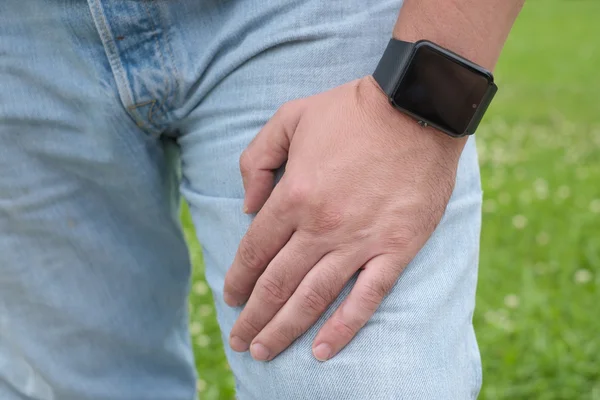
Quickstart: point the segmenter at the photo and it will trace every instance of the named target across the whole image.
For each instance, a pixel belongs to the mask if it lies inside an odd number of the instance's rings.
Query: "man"
[[[185,312],[191,267],[178,219],[179,192],[187,199],[204,252],[207,279],[213,292],[239,399],[475,399],[481,384],[480,361],[472,324],[479,240],[481,193],[474,141],[435,122],[435,116],[469,114],[469,127],[474,128],[493,94],[491,79],[469,112],[453,93],[477,94],[462,83],[491,71],[524,0],[406,0],[403,8],[398,0],[297,1],[219,0],[2,0],[0,12],[0,398],[48,400],[193,399],[196,380]],[[439,73],[401,55],[417,54],[413,43],[423,39],[436,60],[451,60],[447,73]],[[419,90],[396,96],[395,107],[388,101],[407,83],[402,76],[429,77]],[[428,118],[413,109],[400,103],[421,98]],[[274,188],[275,172],[286,164],[284,175]]]

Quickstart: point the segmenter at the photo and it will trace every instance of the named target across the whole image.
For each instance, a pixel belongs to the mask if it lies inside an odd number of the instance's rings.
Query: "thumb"
[[[297,100],[284,104],[267,123],[243,152],[240,158],[240,167],[245,191],[244,206],[244,213],[257,213],[268,198],[274,187],[275,171],[286,162],[291,141],[303,111],[304,104],[303,100]]]

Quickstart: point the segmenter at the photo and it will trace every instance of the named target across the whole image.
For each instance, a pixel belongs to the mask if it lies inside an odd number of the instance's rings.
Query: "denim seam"
[[[157,100],[153,99],[154,100],[150,100],[134,104],[127,107],[128,112],[135,112],[136,114],[140,114],[139,113],[138,109],[143,106],[150,105],[146,119],[148,120],[148,122],[154,126],[153,117],[154,119],[154,112],[157,102]]]
[[[165,41],[164,46],[169,56],[171,62],[171,66],[173,74],[174,85],[174,89],[169,97],[172,98],[169,104],[169,108],[173,108],[178,99],[176,98],[180,88],[180,84],[181,76],[178,69],[176,64],[172,46],[172,38],[170,32],[170,28],[174,25],[169,23],[171,21],[164,21],[167,17],[164,12],[158,12],[157,19],[158,22],[161,26],[165,36]]]
[[[152,136],[156,137],[160,135],[160,130],[150,121],[146,122],[137,110],[143,103],[134,104],[133,95],[124,67],[120,58],[119,52],[109,27],[109,25],[99,0],[88,0],[88,2],[93,19],[101,40],[115,79],[118,91],[122,101],[137,125],[139,127]],[[156,102],[156,100],[151,100],[145,104],[152,102]]]
[[[162,110],[164,116],[168,119],[168,111],[171,106],[169,103],[169,99],[173,91],[173,85],[169,76],[169,70],[166,65],[166,58],[163,51],[161,45],[161,41],[156,36],[154,39],[156,50],[159,56],[160,66],[163,72],[163,84],[165,85],[166,93],[159,105]],[[147,1],[143,1],[143,7],[148,17],[154,31],[158,33],[158,27],[154,20],[153,14],[150,9]]]

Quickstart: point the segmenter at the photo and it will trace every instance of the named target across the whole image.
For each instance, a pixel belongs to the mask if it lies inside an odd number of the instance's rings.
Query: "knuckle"
[[[332,319],[332,328],[335,333],[341,338],[346,341],[348,341],[354,337],[356,331],[352,326],[343,320],[339,318]]]
[[[301,309],[308,314],[321,313],[326,309],[329,304],[330,300],[317,289],[315,289],[308,287],[301,296]]]
[[[287,301],[289,297],[284,284],[281,280],[276,280],[272,277],[265,275],[263,275],[259,280],[257,284],[257,288],[260,298],[266,302],[271,304],[282,305]]]
[[[258,246],[254,246],[246,242],[241,246],[240,245],[239,254],[240,262],[243,267],[252,270],[261,270],[264,262],[265,257],[258,248]]]
[[[247,317],[239,320],[239,336],[246,337],[255,337],[261,330],[255,322]]]
[[[332,300],[336,297],[335,289],[338,288],[341,290],[341,286],[345,283],[343,277],[344,275],[338,264],[334,263],[340,260],[332,260],[321,267],[319,273],[320,278],[316,287],[314,287],[317,291],[326,295],[326,297]]]
[[[314,224],[313,229],[321,233],[329,233],[335,231],[342,225],[344,218],[343,213],[337,209],[329,208],[331,207],[321,206],[316,209],[314,213]]]
[[[286,189],[286,198],[288,204],[295,206],[293,207],[304,205],[309,203],[312,196],[313,185],[308,179],[301,177],[296,176],[290,180],[287,184]]]
[[[414,239],[415,235],[414,230],[407,226],[407,227],[396,228],[391,234],[387,236],[385,240],[386,248],[394,250],[405,250],[410,247]]]
[[[225,281],[225,286],[227,290],[227,292],[233,295],[238,296],[242,296],[247,297],[251,294],[251,290],[249,290],[240,285],[238,282],[231,278],[227,277]]]
[[[245,175],[249,174],[252,168],[252,156],[249,150],[247,149],[241,153],[239,160],[239,164],[240,172],[243,174],[241,175]]]
[[[276,114],[278,117],[285,118],[289,115],[296,109],[297,105],[297,104],[295,100],[291,100],[281,105],[279,109],[277,110]]]
[[[377,309],[388,291],[388,285],[382,282],[366,284],[359,293],[359,300],[363,307],[369,310],[373,311]]]
[[[291,343],[298,337],[302,334],[302,331],[292,323],[288,323],[286,324],[282,323],[277,326],[273,331],[270,336],[272,340],[281,345],[285,346]]]

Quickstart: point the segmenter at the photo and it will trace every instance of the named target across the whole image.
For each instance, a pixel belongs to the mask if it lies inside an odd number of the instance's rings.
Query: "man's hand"
[[[245,203],[246,212],[259,212],[242,241],[225,281],[225,302],[234,307],[248,302],[231,332],[230,345],[234,351],[249,351],[256,360],[271,360],[316,322],[355,273],[361,270],[356,283],[350,294],[321,329],[313,344],[313,353],[318,360],[327,360],[340,351],[368,321],[405,267],[423,246],[441,219],[454,186],[458,160],[466,139],[451,138],[430,128],[423,128],[392,107],[371,76],[315,96],[291,102],[283,106],[265,126],[242,155],[240,161],[246,194]],[[286,170],[280,181],[273,190],[274,172],[287,161]]]

